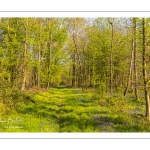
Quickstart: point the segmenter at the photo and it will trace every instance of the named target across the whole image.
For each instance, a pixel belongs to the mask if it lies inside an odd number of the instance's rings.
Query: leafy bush
[[[6,113],[6,107],[1,101],[0,103],[0,115],[2,115]]]
[[[33,99],[34,95],[33,93],[23,92],[21,92],[18,88],[14,88],[10,89],[8,88],[4,90],[6,91],[5,92],[1,98],[1,102],[4,106],[5,105],[7,112],[7,113],[11,112],[11,111],[16,109],[18,107],[31,102],[35,103]]]
[[[103,97],[105,93],[106,85],[104,82],[101,82],[99,87],[98,90],[101,96]]]

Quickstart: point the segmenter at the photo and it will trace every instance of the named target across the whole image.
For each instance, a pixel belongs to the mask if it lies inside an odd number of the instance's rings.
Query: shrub
[[[6,107],[1,101],[0,103],[0,115],[2,115],[6,113]]]

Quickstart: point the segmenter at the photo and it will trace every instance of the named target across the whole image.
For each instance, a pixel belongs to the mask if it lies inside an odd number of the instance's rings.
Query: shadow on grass
[[[29,105],[31,104],[25,105],[27,106],[23,108],[18,110],[19,113],[26,114],[34,114],[34,116],[45,118],[51,117],[53,119],[59,124],[60,128],[61,129],[57,132],[94,132],[99,131],[97,127],[100,123],[99,119],[97,121],[90,116],[92,116],[96,113],[99,113],[96,111],[94,111],[98,108],[92,109],[97,106],[93,103],[88,95],[84,94],[78,89],[66,89],[66,87],[60,87],[56,89],[51,89],[53,93],[53,97],[49,97],[49,95],[47,95],[48,100],[44,101],[45,100],[41,101],[41,100],[35,104]],[[44,99],[47,96],[43,95]],[[38,95],[42,96],[42,93]],[[61,96],[64,95],[64,97]]]
[[[78,111],[77,113],[78,107],[85,109],[88,107],[92,106],[91,105],[90,99],[85,95],[85,96],[80,95],[77,91],[75,92],[74,96],[70,96],[68,93],[72,94],[75,91],[68,89],[62,88],[61,93],[67,95],[65,99],[61,100],[62,95],[57,95],[51,98],[47,98],[49,99],[45,101],[41,101],[38,103],[30,105],[31,104],[26,105],[26,107],[19,109],[18,110],[19,113],[24,114],[34,114],[34,116],[41,117],[46,119],[46,118],[50,117],[55,120],[59,124],[60,128],[61,129],[57,132],[82,132],[87,131],[91,132],[96,130],[96,126],[99,124],[94,120],[90,118],[91,112],[88,113],[87,111],[83,112],[80,112],[80,116],[79,113]],[[56,101],[53,100],[53,98],[56,98]],[[55,95],[55,90],[54,93]],[[59,102],[60,100],[60,104]],[[77,111],[76,109],[77,107]]]
[[[128,115],[122,114],[117,114],[117,115],[112,112],[107,111],[109,109],[102,106],[97,106],[97,105],[93,99],[88,95],[84,94],[79,90],[70,89],[66,89],[66,87],[59,87],[55,89],[51,89],[49,90],[53,90],[53,95],[54,96],[50,97],[51,93],[49,92],[48,91],[47,98],[48,99],[41,101],[35,101],[38,103],[34,104],[30,104],[26,105],[26,107],[19,109],[18,110],[19,113],[24,114],[34,114],[34,116],[40,117],[46,120],[49,118],[53,119],[59,126],[59,130],[56,132],[135,132],[144,131],[144,126],[140,128],[140,127],[133,117]],[[43,96],[44,98],[47,96]],[[146,129],[149,130],[149,128]]]
[[[72,89],[70,87],[62,86],[58,86],[60,87],[55,87],[55,89]]]

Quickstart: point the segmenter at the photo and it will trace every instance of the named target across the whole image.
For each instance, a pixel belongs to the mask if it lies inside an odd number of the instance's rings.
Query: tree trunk
[[[27,55],[26,57],[27,53],[27,49],[28,37],[28,17],[25,21],[24,26],[25,31],[24,38],[25,36],[24,46],[23,57],[22,72],[22,79],[21,90],[25,90],[26,78],[26,71],[27,67],[26,69],[27,65],[26,67],[27,63],[26,65],[27,61],[26,63],[27,59],[26,61],[27,57],[26,59]]]
[[[51,42],[49,44],[49,54],[48,67],[48,77],[47,88],[50,88],[50,81],[51,75],[50,71],[51,67],[51,53],[52,49]]]
[[[93,62],[92,69],[92,73],[93,85],[94,90],[95,88],[95,72],[94,59],[94,52],[93,54],[93,60],[92,64]]]
[[[136,43],[136,18],[133,18],[133,44],[134,58],[134,89],[136,100],[139,100],[138,91],[138,83],[137,80],[138,82],[137,78],[138,74],[137,76],[137,58]]]
[[[38,82],[37,85],[39,89],[41,86],[41,79],[40,75],[41,71],[41,24],[42,26],[41,21],[40,19],[37,20],[39,24],[39,38],[38,51],[38,72],[37,79],[38,77],[37,82]]]
[[[75,48],[74,50],[73,59],[73,68],[72,72],[73,70],[72,74],[73,78],[72,76],[72,87],[76,88],[77,84],[76,81],[77,83],[77,69],[76,65],[77,61],[77,47],[75,39],[74,35],[75,36],[74,34],[73,36],[73,40]]]
[[[113,48],[114,34],[114,29],[113,24],[114,26],[113,21],[114,23],[114,18],[112,18],[112,21],[108,20],[111,26],[112,30],[111,33],[112,31],[111,36],[111,45],[110,58],[110,95],[112,98],[113,94],[113,59],[112,61],[113,57]]]
[[[133,63],[133,59],[134,53],[132,48],[131,57],[131,58],[129,70],[127,82],[127,85],[124,92],[124,95],[125,97],[129,89],[129,87],[131,83],[131,76]]]
[[[133,69],[132,71],[133,67],[134,53],[135,55],[134,50],[134,46],[135,42],[133,37],[132,41],[132,45],[131,58],[130,62],[129,71],[127,79],[127,85],[124,92],[124,95],[125,97],[128,91],[130,86],[131,86],[131,89],[133,89],[133,81],[132,83],[133,79]],[[127,48],[129,47],[129,43],[128,45],[129,41],[127,40]],[[127,32],[127,38],[128,40],[128,30]]]
[[[40,83],[41,79],[40,78],[41,64],[41,45],[39,44],[38,58],[38,88],[42,87],[40,86],[41,84]]]
[[[49,29],[50,31],[48,39],[49,41],[49,50],[48,63],[48,78],[47,85],[47,89],[50,88],[51,84],[50,86],[51,82],[51,69],[52,55],[52,31],[50,26],[49,24]],[[52,20],[48,19],[49,23],[50,23],[50,21]]]
[[[143,58],[142,62],[143,68],[143,75],[144,89],[145,96],[146,106],[146,117],[149,121],[150,119],[150,101],[148,87],[147,73],[146,66],[146,43],[145,38],[146,34],[145,30],[146,26],[145,28],[146,23],[145,22],[145,18],[142,18],[142,27],[143,41],[142,40],[143,44]]]

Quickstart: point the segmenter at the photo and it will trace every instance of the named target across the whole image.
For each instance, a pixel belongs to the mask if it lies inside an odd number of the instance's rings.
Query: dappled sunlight
[[[119,96],[115,96],[112,100],[108,97],[102,98],[98,97],[96,94],[89,92],[84,93],[80,90],[63,88],[53,88],[45,92],[38,92],[32,97],[33,101],[29,101],[24,104],[20,107],[17,108],[15,112],[10,115],[4,115],[3,118],[15,118],[17,117],[23,120],[20,124],[21,128],[18,127],[17,129],[5,128],[1,124],[0,128],[1,132],[131,132],[150,131],[150,123],[147,122],[142,115],[143,113],[143,109],[142,102],[139,102],[140,107],[137,110],[137,102],[132,100],[131,98],[125,99]],[[17,123],[13,122],[14,125],[12,125],[17,127]],[[9,123],[5,123],[5,127],[6,125]]]

